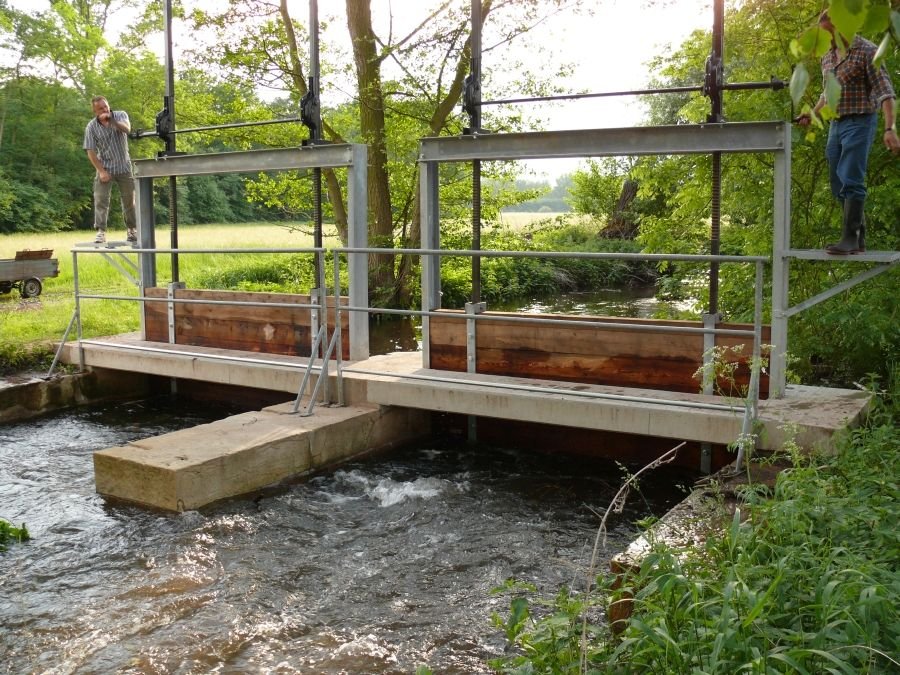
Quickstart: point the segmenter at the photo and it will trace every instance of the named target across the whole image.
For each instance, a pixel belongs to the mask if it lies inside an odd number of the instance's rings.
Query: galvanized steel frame
[[[315,144],[303,147],[208,154],[163,156],[152,159],[137,160],[133,162],[136,189],[138,228],[141,250],[155,250],[152,202],[152,182],[154,178],[248,172],[344,168],[348,169],[348,226],[350,246],[364,247],[368,244],[367,201],[367,146],[360,144]],[[350,260],[350,298],[352,303],[366,303],[368,299],[367,261],[363,255]],[[351,358],[360,359],[369,357],[367,316],[350,315],[350,328]],[[156,286],[155,256],[142,254],[140,263],[142,288]]]
[[[765,152],[774,154],[774,221],[772,350],[770,360],[770,396],[783,397],[786,379],[787,317],[776,308],[786,308],[790,243],[790,168],[791,148],[790,125],[783,122],[750,122],[746,123],[713,123],[694,125],[575,130],[506,134],[476,134],[466,136],[427,138],[420,141],[420,202],[422,217],[422,249],[440,250],[439,164],[449,162],[544,159],[576,157]],[[428,313],[440,309],[440,257],[424,255],[422,260],[423,361],[426,366],[430,363],[428,344]]]

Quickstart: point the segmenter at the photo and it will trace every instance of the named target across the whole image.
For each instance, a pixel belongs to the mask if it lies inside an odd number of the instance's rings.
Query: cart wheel
[[[37,278],[32,277],[24,280],[21,285],[21,296],[24,298],[38,297],[42,291],[42,282]]]

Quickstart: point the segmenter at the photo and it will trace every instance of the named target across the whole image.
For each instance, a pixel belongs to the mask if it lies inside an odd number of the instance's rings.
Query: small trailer
[[[49,277],[57,277],[59,273],[59,264],[57,259],[51,258],[53,249],[32,250],[17,251],[14,259],[0,259],[0,294],[10,293],[13,288],[17,289],[23,298],[38,297],[41,293],[43,288],[42,279]]]

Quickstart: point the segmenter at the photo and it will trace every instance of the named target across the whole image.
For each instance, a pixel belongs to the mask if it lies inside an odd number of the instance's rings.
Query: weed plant
[[[30,536],[24,523],[19,528],[13,525],[0,517],[0,552],[7,551],[7,545],[11,543],[21,543],[29,540]]]
[[[625,590],[634,593],[634,613],[618,638],[596,626],[600,611],[613,597],[611,577],[598,578],[599,592],[589,599],[558,595],[547,610],[521,592],[513,599],[509,619],[495,619],[518,653],[491,663],[502,673],[553,673],[582,672],[609,673],[900,673],[900,534],[896,528],[900,490],[899,369],[895,364],[888,396],[882,395],[866,425],[841,436],[834,456],[804,455],[789,444],[792,468],[781,473],[771,494],[750,488],[726,532],[691,551],[676,551],[657,541],[638,572],[626,580]],[[580,625],[586,612],[591,619],[590,638],[584,650],[580,649]]]

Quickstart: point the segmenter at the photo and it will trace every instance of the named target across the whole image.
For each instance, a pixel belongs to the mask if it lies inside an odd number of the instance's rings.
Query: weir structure
[[[366,247],[365,146],[321,145],[288,150],[168,157],[134,162],[139,199],[139,248],[73,248],[76,279],[75,342],[61,344],[60,359],[84,367],[103,368],[281,392],[295,403],[192,430],[191,434],[97,452],[97,490],[106,496],[173,510],[193,508],[328,466],[360,453],[431,433],[432,413],[461,415],[471,432],[488,441],[502,436],[583,443],[625,461],[642,462],[664,442],[687,440],[698,446],[688,461],[712,471],[734,459],[722,448],[738,440],[738,451],[775,449],[791,432],[802,445],[827,444],[833,432],[857,421],[869,405],[866,392],[786,386],[788,260],[816,254],[789,249],[790,127],[776,122],[551,132],[424,139],[420,147],[422,235],[421,249],[387,249]],[[772,324],[770,337],[763,322],[764,257],[547,253],[440,249],[439,164],[478,158],[485,161],[581,156],[702,153],[714,152],[766,152],[775,156]],[[154,247],[151,180],[195,174],[309,168],[317,166],[346,168],[350,190],[350,247],[244,250],[314,256],[322,270],[329,254],[335,276],[329,294],[322,283],[307,296],[191,290],[182,282],[157,285],[157,255],[236,252],[219,249],[173,251]],[[629,257],[752,265],[757,269],[755,321],[746,325],[635,321],[597,317],[513,315],[489,312],[483,303],[469,303],[463,312],[441,307],[440,259],[453,256],[558,256]],[[740,357],[748,386],[740,397],[706,395],[673,383],[670,375],[684,365],[684,353],[640,353],[635,344],[673,350],[678,337],[687,336],[693,367],[702,365],[706,345],[743,343],[756,354],[770,338],[773,348],[767,400],[755,398],[763,378],[751,378],[750,358]],[[371,307],[368,302],[367,257],[388,252],[420,255],[422,273],[422,310],[408,311]],[[143,304],[141,333],[88,341],[81,335],[81,313],[86,302],[105,298]],[[403,314],[422,317],[422,346],[419,352],[369,356],[368,315]],[[137,269],[136,296],[84,292],[78,285],[78,257],[97,254]],[[545,367],[558,355],[533,339],[554,332],[571,335],[581,352],[556,375]],[[897,253],[867,253],[840,261],[877,263],[877,274],[900,261]],[[347,260],[348,296],[341,295],[340,261]],[[518,347],[520,356],[497,363],[496,350],[511,355]],[[720,449],[705,457],[702,443]],[[497,431],[508,423],[525,431]]]
[[[470,123],[462,136],[422,139],[419,154],[422,237],[421,249],[380,249],[367,246],[366,147],[322,141],[319,96],[317,1],[310,0],[310,75],[300,117],[311,133],[303,148],[187,156],[175,152],[175,134],[194,130],[175,130],[170,0],[166,0],[167,92],[155,134],[167,143],[157,159],[135,161],[140,248],[74,249],[76,308],[56,358],[82,366],[162,376],[173,384],[190,380],[291,394],[295,402],[96,454],[97,488],[106,496],[171,510],[184,510],[246,492],[430,432],[433,413],[459,415],[472,440],[516,437],[516,441],[580,443],[628,462],[647,462],[660,454],[658,443],[693,442],[686,460],[708,473],[732,460],[723,447],[736,445],[738,469],[750,451],[776,449],[790,432],[801,445],[827,444],[834,431],[859,420],[869,403],[865,392],[791,386],[786,383],[789,317],[898,264],[899,253],[869,252],[840,260],[875,264],[853,279],[791,307],[787,273],[792,259],[831,260],[824,252],[793,250],[790,241],[790,125],[784,122],[724,123],[721,92],[731,89],[783,88],[782,82],[727,84],[723,77],[723,0],[714,2],[713,46],[703,87],[690,87],[709,96],[712,110],[706,124],[493,135],[481,127],[481,106],[503,102],[481,100],[481,2],[472,0],[471,70],[465,84],[464,108]],[[714,181],[710,256],[543,253],[481,250],[481,162],[576,157],[699,154],[712,155]],[[313,256],[316,282],[307,295],[258,294],[190,289],[179,277],[178,256],[234,252],[221,249],[179,250],[176,219],[172,222],[170,249],[155,248],[152,180],[167,178],[174,194],[176,177],[216,173],[297,170],[309,170],[314,178],[315,240],[309,249],[244,249],[240,251]],[[650,321],[577,316],[540,316],[490,312],[480,296],[480,269],[484,257],[573,257],[663,260],[709,264],[710,306],[702,322]],[[718,169],[722,153],[768,153],[774,158],[773,258],[718,255],[719,198]],[[370,307],[367,274],[371,255],[419,255],[422,274],[422,308],[416,312]],[[439,168],[450,161],[471,163],[473,180],[472,250],[441,250]],[[80,320],[84,302],[105,299],[142,303],[140,334],[83,340]],[[725,324],[718,312],[718,269],[723,263],[755,266],[755,304],[752,324]],[[325,250],[321,230],[321,170],[346,168],[349,206],[348,245]],[[373,314],[401,314],[422,319],[422,350],[370,357],[368,319]],[[85,293],[79,287],[78,256],[99,253],[135,282],[137,296]],[[441,302],[441,260],[462,255],[472,260],[472,294],[463,311],[445,309]],[[691,375],[699,368],[710,368],[712,350],[745,346],[743,354],[732,355],[738,389],[714,396],[726,383],[707,377],[699,394]],[[172,256],[172,278],[164,287],[158,284],[156,257]],[[763,325],[766,268],[771,263],[771,326]],[[329,294],[324,272],[329,254],[335,278]],[[771,345],[769,371],[761,369],[764,343]],[[342,295],[340,269],[346,263],[348,294]],[[78,340],[66,343],[73,326]],[[609,94],[667,93],[663,90]]]

